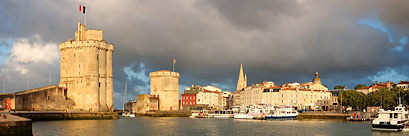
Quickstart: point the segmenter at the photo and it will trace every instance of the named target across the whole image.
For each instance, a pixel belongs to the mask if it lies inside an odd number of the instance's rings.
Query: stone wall
[[[149,95],[147,94],[143,94],[141,95],[137,95],[137,103],[136,107],[137,105],[136,113],[143,113],[143,114],[147,112],[148,110],[149,112],[150,100]]]
[[[49,86],[23,91],[10,94],[0,94],[0,99],[1,99],[0,103],[5,106],[5,99],[11,99],[12,101],[11,105],[12,103],[11,109],[14,110],[48,110],[61,111],[66,110],[70,108],[76,104],[71,100],[69,99],[65,96],[64,88],[59,87],[56,85],[51,85],[53,86]]]

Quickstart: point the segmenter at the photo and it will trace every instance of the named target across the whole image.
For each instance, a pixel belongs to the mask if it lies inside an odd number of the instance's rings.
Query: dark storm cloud
[[[115,44],[114,59],[114,91],[122,96],[126,80],[129,88],[139,93],[149,92],[149,83],[138,77],[128,79],[128,75],[124,72],[124,67],[129,67],[135,73],[139,73],[145,70],[145,77],[149,77],[149,72],[165,69],[172,70],[172,60],[177,59],[175,70],[181,74],[180,83],[182,87],[193,84],[208,85],[217,85],[225,90],[234,91],[236,86],[240,64],[243,63],[244,70],[249,78],[248,84],[270,80],[280,84],[290,82],[308,82],[313,78],[315,71],[319,71],[323,84],[331,88],[336,85],[346,85],[351,88],[358,84],[372,82],[368,77],[374,75],[388,68],[396,68],[399,73],[407,73],[407,67],[401,64],[408,64],[407,50],[400,51],[392,51],[401,37],[408,36],[407,4],[402,1],[266,1],[261,0],[253,1],[236,0],[158,1],[130,1],[126,0],[112,1],[89,1],[83,2],[61,1],[7,1],[0,1],[0,40],[28,38],[38,34],[44,43],[58,43],[74,37],[74,32],[77,28],[77,21],[84,23],[84,15],[77,10],[79,5],[87,5],[87,28],[94,29],[103,29],[105,41]],[[393,34],[394,42],[389,42],[388,34],[368,25],[356,23],[361,19],[379,19]],[[115,102],[116,109],[121,105],[122,100],[117,95]],[[142,62],[145,67],[139,67]]]

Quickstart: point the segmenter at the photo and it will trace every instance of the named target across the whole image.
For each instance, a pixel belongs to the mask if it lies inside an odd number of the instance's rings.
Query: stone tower
[[[103,38],[103,30],[85,29],[85,26],[78,21],[78,31],[75,32],[75,40],[71,38],[66,41],[59,44],[59,47],[61,58],[60,70],[61,74],[59,86],[65,88],[65,94],[67,97],[75,102],[74,110],[79,110],[101,112],[113,112],[113,62],[112,54],[114,50],[114,44],[108,44]]]
[[[178,110],[179,108],[179,79],[180,75],[178,72],[174,72],[166,70],[160,70],[162,71],[150,72],[149,76],[150,78],[150,95],[160,96],[159,97],[159,110],[161,111]]]
[[[237,83],[236,91],[239,90],[243,89],[243,88],[247,87],[247,78],[246,74],[243,74],[243,72],[242,63],[240,69],[239,73],[239,77]]]

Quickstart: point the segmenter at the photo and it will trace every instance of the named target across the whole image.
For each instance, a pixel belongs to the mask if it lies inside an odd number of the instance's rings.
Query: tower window
[[[76,54],[74,54],[74,57],[76,57]]]
[[[101,83],[99,83],[99,87],[101,87]]]

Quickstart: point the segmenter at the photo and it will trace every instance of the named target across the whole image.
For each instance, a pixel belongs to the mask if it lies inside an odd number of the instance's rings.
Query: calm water
[[[257,120],[218,119],[197,119],[170,117],[161,117],[155,118],[149,117],[121,118],[118,120],[80,120],[58,121],[43,121],[33,122],[33,135],[85,135],[89,136],[96,135],[100,136],[109,135],[194,135],[323,135],[346,136],[356,135],[360,136],[377,135],[409,135],[409,132],[383,132],[371,131],[371,126],[370,122],[351,122],[332,120],[289,120],[285,121]]]

